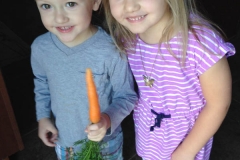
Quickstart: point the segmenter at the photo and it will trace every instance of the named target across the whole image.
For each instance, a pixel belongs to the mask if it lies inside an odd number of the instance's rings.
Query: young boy
[[[92,11],[97,11],[102,0],[75,0],[71,1],[65,0],[36,0],[43,24],[48,32],[36,38],[31,46],[32,50],[31,59],[32,68],[34,75],[36,109],[37,119],[39,123],[39,136],[46,146],[55,147],[58,159],[64,160],[70,158],[67,148],[70,148],[75,153],[80,151],[81,146],[74,146],[74,142],[84,139],[87,137],[92,140],[97,141],[103,140],[104,146],[102,150],[103,159],[115,160],[122,159],[122,140],[121,122],[132,110],[137,99],[136,93],[134,91],[133,78],[125,55],[120,55],[109,36],[101,27],[95,26],[90,24],[92,15]],[[99,97],[99,101],[102,113],[100,123],[89,125],[88,110],[88,104],[85,77],[85,72],[86,68],[91,68]],[[50,121],[53,115],[54,122]]]

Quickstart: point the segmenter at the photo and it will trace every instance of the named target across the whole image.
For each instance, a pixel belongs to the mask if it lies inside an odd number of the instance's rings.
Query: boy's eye
[[[65,5],[68,7],[73,7],[77,5],[77,3],[75,2],[69,2]]]
[[[52,7],[48,4],[43,4],[42,3],[41,8],[46,9],[50,9]]]

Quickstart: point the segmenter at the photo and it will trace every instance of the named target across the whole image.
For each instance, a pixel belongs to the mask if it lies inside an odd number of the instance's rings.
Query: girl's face
[[[169,19],[169,14],[168,3],[164,0],[109,0],[111,12],[114,18],[121,24],[127,28],[132,32],[135,34],[139,34],[142,40],[146,41],[144,42],[155,44],[153,43],[158,43],[161,36],[162,31]]]
[[[91,23],[92,11],[94,10],[98,10],[101,0],[45,0],[36,0],[37,6],[39,10],[43,24],[47,30],[51,32],[57,36],[60,40],[61,41],[68,46],[74,46],[82,42],[91,36],[90,21]]]

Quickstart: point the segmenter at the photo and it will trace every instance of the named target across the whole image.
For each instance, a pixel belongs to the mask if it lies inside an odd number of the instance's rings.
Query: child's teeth
[[[139,16],[141,17],[131,18],[128,19],[132,20],[139,20],[143,18],[145,16]]]
[[[61,29],[65,30],[71,28],[69,27],[61,27]]]

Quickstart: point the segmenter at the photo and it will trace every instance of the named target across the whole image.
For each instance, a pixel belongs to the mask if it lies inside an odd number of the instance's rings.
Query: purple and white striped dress
[[[235,54],[235,49],[233,45],[225,42],[211,30],[206,28],[201,28],[201,30],[197,30],[197,34],[199,39],[204,45],[203,48],[191,32],[189,32],[189,39],[185,63],[185,67],[182,67],[176,59],[169,52],[166,44],[163,43],[159,48],[159,44],[151,45],[144,43],[139,37],[137,41],[136,52],[137,53],[131,54],[128,57],[131,68],[138,85],[140,98],[138,104],[134,110],[134,115],[136,138],[136,147],[138,155],[147,160],[170,160],[172,153],[188,134],[192,128],[200,112],[206,103],[199,81],[199,75],[202,74],[212,66],[220,59],[224,56],[230,56]],[[212,137],[200,151],[194,160],[205,160],[209,159],[212,143]],[[176,57],[180,57],[181,53],[181,46],[176,36],[170,40],[169,44]],[[171,118],[163,118],[160,124],[160,127],[154,127],[154,131],[150,131],[150,127],[155,125],[156,114],[152,113],[151,109],[157,113],[162,113],[166,115],[171,115]],[[151,76],[155,80],[152,88],[144,85],[143,75]],[[201,27],[194,26],[194,28],[199,29]]]

